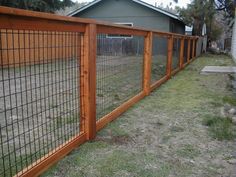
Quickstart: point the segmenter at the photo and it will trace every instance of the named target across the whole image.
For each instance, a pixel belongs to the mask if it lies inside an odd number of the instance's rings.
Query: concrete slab
[[[201,73],[205,74],[210,73],[222,73],[231,74],[236,73],[236,67],[228,66],[206,66],[202,69]]]

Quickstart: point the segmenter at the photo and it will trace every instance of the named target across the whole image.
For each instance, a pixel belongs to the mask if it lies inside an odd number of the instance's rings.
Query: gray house
[[[87,5],[72,12],[68,14],[68,16],[97,19],[97,20],[108,21],[115,23],[122,24],[130,26],[143,27],[145,28],[158,30],[168,32],[172,32],[176,33],[185,34],[185,25],[179,18],[176,14],[173,14],[157,7],[151,5],[139,0],[95,0]]]
[[[75,10],[67,15],[70,16],[84,18],[90,18],[98,20],[107,21],[119,24],[130,26],[140,27],[148,29],[156,30],[160,31],[177,33],[181,34],[185,34],[185,25],[179,18],[176,14],[173,14],[157,7],[151,5],[139,0],[95,0],[83,7]],[[99,37],[98,48],[98,54],[113,54],[120,55],[125,54],[138,55],[143,53],[143,39],[138,37],[131,36],[125,35],[114,35],[110,34],[103,37]],[[153,51],[153,55],[167,55],[167,39],[160,38],[158,39],[154,39],[154,46]],[[174,53],[178,54],[177,53],[179,46],[179,42],[174,42]]]

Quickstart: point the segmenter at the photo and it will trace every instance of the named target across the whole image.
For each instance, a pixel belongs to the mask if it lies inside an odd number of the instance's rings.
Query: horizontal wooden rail
[[[69,20],[68,22],[64,21],[52,20],[38,18],[38,19],[27,17],[21,16],[23,17],[16,16],[2,15],[0,11],[0,29],[22,30],[28,30],[47,31],[54,31],[73,32],[84,32],[85,30],[85,24],[81,23],[71,23]]]

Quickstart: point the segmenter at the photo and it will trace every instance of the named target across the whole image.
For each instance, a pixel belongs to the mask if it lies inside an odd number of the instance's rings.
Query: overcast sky
[[[174,1],[170,0],[141,0],[143,1],[153,5],[155,5],[156,2],[158,6],[159,5],[162,3],[164,7],[167,5],[171,6],[170,5],[171,2],[172,6],[171,7],[177,6],[175,5],[182,7],[186,7],[189,2],[190,4],[191,0],[178,0],[178,3],[176,4]],[[80,2],[90,2],[94,0],[73,0],[75,3],[75,1]]]

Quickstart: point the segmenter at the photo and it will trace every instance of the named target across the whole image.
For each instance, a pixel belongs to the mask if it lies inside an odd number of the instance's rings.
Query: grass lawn
[[[105,128],[98,133],[96,140],[85,144],[79,147],[45,173],[43,176],[71,177],[80,176],[90,177],[133,176],[153,176],[157,177],[172,176],[200,176],[204,177],[211,176],[235,176],[235,166],[228,161],[235,158],[235,127],[229,122],[224,123],[224,129],[230,127],[231,134],[225,138],[224,134],[219,135],[214,133],[220,122],[214,119],[221,117],[221,111],[224,106],[236,103],[236,98],[231,83],[232,76],[225,74],[219,74],[201,75],[200,70],[207,65],[214,65],[223,66],[234,65],[233,61],[228,57],[221,55],[205,55],[192,63],[186,68],[158,89],[151,93],[151,95],[142,100]],[[210,125],[214,125],[213,129]]]

